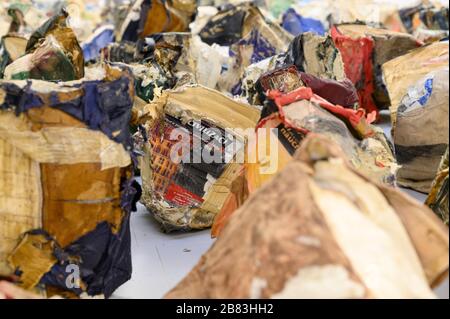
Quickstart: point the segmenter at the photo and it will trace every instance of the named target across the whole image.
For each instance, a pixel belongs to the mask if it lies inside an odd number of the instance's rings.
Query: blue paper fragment
[[[427,103],[433,91],[433,78],[430,78],[426,80],[424,84],[424,90],[425,92],[423,96],[418,99],[418,102],[423,106]]]
[[[313,32],[319,35],[325,35],[325,29],[321,22],[321,21],[311,18],[303,17],[296,12],[293,8],[289,8],[283,15],[282,22],[282,27],[287,31],[295,36],[299,35],[306,32]]]
[[[251,64],[259,62],[269,57],[273,56],[277,54],[275,47],[265,38],[261,34],[257,29],[253,29],[249,37],[241,40],[237,42],[237,46],[244,46],[253,45],[253,52],[251,58]],[[230,56],[234,56],[236,53],[231,48]],[[233,44],[232,48],[235,46]]]

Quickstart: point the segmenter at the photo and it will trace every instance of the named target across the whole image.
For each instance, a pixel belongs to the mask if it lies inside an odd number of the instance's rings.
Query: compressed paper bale
[[[102,50],[102,58],[109,61],[114,62],[119,62],[128,64],[141,62],[144,57],[137,53],[142,53],[137,50],[137,43],[126,41],[119,42],[115,42],[110,44]]]
[[[277,23],[273,21],[256,6],[248,3],[242,5],[244,9],[248,5],[248,11],[242,26],[242,34],[241,38],[244,38],[249,35],[252,31],[256,29],[260,32],[262,36],[270,42],[272,46],[281,51],[287,49],[290,41],[294,38],[288,33]]]
[[[0,207],[0,274],[8,274],[13,270],[8,266],[7,258],[16,246],[19,238],[22,234],[30,230],[39,228],[42,224],[42,218],[40,200],[42,193],[40,185],[40,173],[39,164],[6,141],[0,137]],[[20,207],[20,214],[16,211]]]
[[[436,42],[426,46],[413,50],[406,54],[389,61],[382,65],[383,76],[391,102],[390,110],[393,129],[393,134],[395,137],[395,133],[397,118],[397,111],[405,94],[407,94],[409,88],[431,72],[448,67],[449,55],[449,45],[447,40],[443,42]]]
[[[77,76],[71,62],[63,50],[61,50],[55,39],[51,36],[49,36],[44,43],[40,46],[31,54],[26,55],[16,60],[5,68],[4,78],[8,80],[13,80],[36,79],[51,81],[69,81],[76,80]]]
[[[397,173],[399,185],[412,188],[418,191],[426,193],[430,192],[431,184],[436,175],[441,159],[449,145],[449,122],[448,81],[449,73],[448,67],[428,74],[411,87],[403,98],[397,112],[397,119],[394,138],[397,160],[401,166]]]
[[[195,19],[189,26],[190,32],[195,35],[198,35],[211,18],[218,13],[219,9],[211,4],[213,3],[208,3],[208,5],[203,5],[199,2],[199,6],[197,9],[197,13]]]
[[[187,31],[190,23],[196,11],[197,4],[195,0],[177,0],[169,2],[160,0],[139,0],[130,4],[126,17],[118,29],[116,35],[116,42],[127,41],[135,42],[139,39],[142,39],[150,35],[163,32],[183,32]]]
[[[431,191],[426,201],[426,203],[448,226],[449,222],[449,152],[448,147],[445,154],[443,157],[434,181],[432,185]]]
[[[44,0],[44,5],[50,6],[50,12],[64,8],[67,10],[70,16],[70,25],[73,29],[80,43],[84,43],[100,27],[105,26],[109,23],[115,23],[114,15],[120,10],[121,2],[115,1],[104,2],[100,1],[72,0],[66,0],[63,2],[58,2],[55,7],[50,5],[52,4]]]
[[[212,17],[199,34],[202,40],[211,45],[230,46],[229,53],[231,60],[228,64],[226,71],[222,74],[218,85],[221,91],[229,92],[233,95],[241,95],[242,91],[243,80],[247,67],[254,63],[259,62],[274,55],[282,53],[286,51],[292,38],[292,36],[276,24],[263,15],[260,9],[253,4],[249,3],[244,3],[240,5],[227,7]]]
[[[211,88],[215,88],[221,76],[222,66],[225,59],[217,50],[203,42],[199,37],[186,32],[168,32],[154,34],[134,44],[127,42],[110,44],[103,52],[103,56],[106,60],[126,63],[133,71],[136,81],[136,94],[147,103],[155,98],[155,92],[172,88],[176,85],[181,85],[187,83],[202,85]]]
[[[202,42],[200,38],[189,33],[165,33],[154,35],[148,38],[154,40],[154,56],[157,63],[165,70],[178,79],[186,75],[192,75],[192,81],[196,84],[202,85],[214,89],[218,82],[221,75],[222,67],[222,58],[217,51],[206,43]]]
[[[101,51],[105,48],[111,43],[113,42],[114,38],[114,25],[105,25],[98,28],[87,38],[80,44],[83,50],[83,56],[86,61],[92,61],[97,59],[101,55]]]
[[[415,38],[408,34],[375,28],[360,24],[343,24],[332,27],[331,34],[334,41],[342,56],[345,68],[346,75],[357,87],[360,98],[360,106],[367,110],[367,112],[377,112],[381,109],[387,109],[390,105],[389,95],[383,83],[381,66],[386,62],[404,54],[420,45]]]
[[[446,273],[448,266],[448,231],[428,208],[418,204],[397,190],[374,183],[350,168],[336,144],[328,139],[312,136],[305,141],[295,157],[273,180],[251,196],[227,224],[222,234],[189,274],[173,289],[167,294],[166,298],[377,298],[431,298],[435,297],[429,286],[437,278]],[[410,228],[408,220],[418,218],[428,221]],[[412,231],[415,227],[421,227],[422,233]],[[397,202],[402,202],[403,212]],[[409,209],[410,214],[404,214]]]
[[[294,68],[299,71],[302,77],[310,77],[306,81],[319,90],[318,82],[324,83],[328,80],[341,82],[342,85],[347,86],[347,90],[353,90],[353,84],[349,83],[343,83],[350,81],[345,76],[342,60],[339,52],[334,45],[331,37],[325,37],[319,36],[311,32],[307,32],[296,37],[290,44],[288,50],[282,53],[252,64],[245,69],[242,79],[242,93],[252,105],[263,105],[265,99],[261,90],[259,82],[263,76],[270,78],[274,73],[275,82],[272,86],[280,85],[271,89],[277,89],[286,93],[300,86],[297,75],[292,72],[285,73],[283,70]],[[348,91],[345,97],[342,97],[341,102],[348,96]],[[318,78],[319,82],[312,80]],[[327,90],[321,90],[322,93]],[[327,95],[329,98],[332,94]],[[286,79],[286,83],[282,82]]]
[[[395,160],[386,138],[376,127],[370,124],[364,116],[364,111],[347,109],[331,103],[312,93],[312,89],[303,87],[286,94],[281,94],[271,91],[269,97],[277,107],[277,112],[261,120],[258,127],[279,127],[276,123],[280,122],[285,127],[297,132],[298,136],[295,140],[297,147],[288,148],[292,156],[305,135],[311,132],[324,134],[337,141],[340,146],[345,150],[352,163],[358,167],[365,167],[369,170],[364,173],[376,177],[380,181],[387,183],[393,183],[393,174],[396,169]],[[372,160],[359,158],[370,154],[373,156]],[[373,174],[368,172],[374,170]]]
[[[83,53],[73,29],[68,26],[67,20],[69,17],[68,12],[62,9],[61,12],[55,15],[34,31],[31,35],[27,44],[26,53],[28,54],[33,53],[36,49],[40,47],[42,41],[51,36],[55,39],[59,47],[59,49],[63,51],[67,59],[69,59],[72,65],[75,76],[75,79],[81,79],[84,75],[84,60]]]
[[[233,96],[243,95],[245,89],[244,87],[245,75],[247,68],[251,65],[272,57],[277,54],[281,53],[281,50],[274,46],[255,28],[249,35],[237,42],[230,47],[231,63],[229,63],[228,70],[224,72],[219,80],[218,86],[221,91],[230,92]]]
[[[0,44],[0,50],[1,54],[0,59],[0,78],[4,78],[4,72],[6,67],[13,62],[25,54],[27,39],[23,37],[19,36],[11,35],[7,35],[2,38]]]
[[[199,34],[203,41],[211,45],[215,43],[224,46],[229,46],[248,36],[255,29],[259,31],[263,37],[269,41],[274,48],[285,50],[293,37],[285,31],[277,24],[271,21],[265,16],[264,16],[259,8],[253,4],[249,3],[243,3],[238,5],[226,7],[209,20]]]
[[[241,39],[244,35],[242,30],[245,19],[246,13],[245,7],[242,6],[238,7],[223,11],[220,11],[210,19],[199,33],[203,41],[209,44],[214,44],[214,43],[225,46],[229,46]]]
[[[0,187],[2,207],[0,211],[0,273],[16,273],[25,289],[47,288],[47,293],[54,289],[71,292],[78,296],[82,293],[110,296],[116,288],[131,277],[131,253],[129,229],[129,215],[139,195],[139,188],[133,183],[130,153],[131,143],[128,125],[134,96],[133,79],[128,69],[106,65],[89,73],[86,79],[72,82],[53,83],[41,81],[0,81]],[[71,273],[66,271],[69,264],[80,268],[79,287],[67,287],[66,280]]]
[[[329,36],[320,36],[311,32],[307,32],[296,37],[292,42],[286,54],[284,64],[287,65],[294,64],[298,70],[315,76],[321,78],[336,80],[343,80],[346,76],[344,70],[344,65],[341,55],[333,42],[333,39]]]
[[[215,91],[199,86],[194,86],[164,92],[160,98],[145,107],[140,113],[144,132],[141,131],[139,140],[145,155],[140,161],[143,186],[143,203],[162,225],[165,231],[181,229],[186,230],[207,228],[211,226],[216,215],[221,210],[234,182],[242,170],[242,163],[233,160],[245,147],[245,132],[231,132],[232,136],[224,135],[226,129],[234,129],[253,130],[259,117],[259,111],[247,105],[235,101]],[[208,148],[212,147],[221,154],[221,162],[208,162],[202,155]],[[176,129],[181,130],[186,138],[182,139],[183,154],[178,153],[180,145],[178,134],[172,136]],[[205,130],[218,132],[212,137],[200,136]],[[173,158],[173,154],[184,157],[188,156],[191,160],[179,162],[179,158]],[[231,150],[225,148],[232,144],[235,138],[236,148]],[[202,142],[201,146],[192,144],[196,142],[200,143],[200,138]],[[194,162],[200,155],[199,162]]]
[[[136,96],[143,102],[149,102],[155,98],[155,94],[161,90],[171,88],[175,85],[176,79],[173,70],[173,65],[177,62],[166,64],[167,60],[160,60],[158,55],[170,55],[172,59],[174,54],[178,54],[183,48],[178,46],[166,48],[162,45],[163,54],[155,47],[155,43],[150,41],[150,44],[140,41],[137,43],[125,42],[117,43],[113,43],[107,46],[102,52],[102,58],[111,62],[119,62],[127,65],[132,71],[135,81]]]
[[[320,20],[313,19],[302,15],[298,14],[295,9],[289,8],[283,15],[282,20],[282,24],[283,28],[295,36],[297,36],[302,33],[311,31],[320,35],[325,35],[325,30]]]
[[[443,40],[449,36],[449,31],[445,30],[430,30],[419,28],[419,29],[415,31],[413,35],[417,40],[426,44],[428,44],[442,40]]]
[[[248,102],[252,105],[261,105],[264,103],[260,99],[260,95],[257,88],[257,83],[260,77],[266,73],[273,71],[280,67],[283,63],[283,59],[282,55],[275,55],[275,56],[268,58],[256,63],[252,64],[245,69],[242,79],[242,96],[246,98]]]

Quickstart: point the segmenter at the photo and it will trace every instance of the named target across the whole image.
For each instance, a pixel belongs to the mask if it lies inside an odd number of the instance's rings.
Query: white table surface
[[[144,206],[139,204],[137,212],[132,214],[131,223],[133,274],[132,279],[119,288],[112,297],[118,299],[124,298],[143,299],[160,299],[181,280],[196,264],[200,258],[214,242],[210,236],[210,230],[187,233],[174,233],[166,234],[161,231],[159,225],[147,211]],[[449,278],[435,291],[440,298],[449,299]],[[390,139],[390,127],[388,115],[384,111],[381,125]],[[423,203],[426,197],[425,195],[409,190],[403,190]]]

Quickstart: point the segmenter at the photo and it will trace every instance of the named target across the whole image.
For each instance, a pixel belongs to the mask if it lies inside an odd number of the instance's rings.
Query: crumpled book
[[[80,79],[84,76],[84,59],[82,50],[74,32],[67,24],[68,13],[63,9],[61,12],[48,20],[40,27],[32,33],[27,43],[25,55],[17,59],[6,67],[4,71],[4,75],[5,79],[37,79],[51,81],[68,81]]]
[[[136,137],[137,147],[145,155],[139,158],[143,188],[142,202],[160,223],[165,231],[201,229],[211,227],[216,216],[221,210],[228,195],[232,190],[243,168],[243,163],[236,158],[245,150],[247,132],[235,129],[254,131],[261,113],[255,108],[227,97],[217,91],[200,86],[186,86],[171,90],[167,90],[150,104],[144,105],[138,113],[139,132]]]
[[[221,235],[188,275],[164,297],[185,299],[206,298],[372,298],[436,298],[431,289],[447,276],[449,252],[448,230],[431,210],[398,190],[375,182],[353,169],[343,151],[331,139],[311,134],[303,143],[291,162],[269,183],[253,194],[228,222]]]
[[[346,108],[354,109],[358,109],[359,98],[356,89],[351,81],[346,78],[340,81],[322,78],[303,72],[299,71],[295,65],[280,68],[262,74],[256,82],[254,90],[258,95],[257,104],[263,105],[262,117],[269,116],[271,112],[277,112],[277,108],[271,109],[271,106],[275,107],[274,103],[264,103],[267,99],[266,95],[268,91],[278,91],[285,94],[301,87],[310,87],[313,93],[323,98],[333,104],[342,106]],[[255,97],[251,100],[255,101]]]
[[[428,44],[439,41],[443,40],[449,37],[449,31],[447,30],[430,30],[422,28],[418,28],[413,34],[414,37],[419,41],[425,43],[423,44]]]
[[[385,87],[382,77],[382,72],[381,67],[386,62],[404,54],[413,49],[418,48],[421,44],[410,34],[391,31],[383,29],[371,27],[363,24],[342,24],[333,26],[331,30],[331,34],[335,43],[341,54],[345,68],[346,75],[354,84],[357,87],[360,98],[360,106],[364,108],[369,113],[375,112],[378,115],[379,110],[388,108],[390,105],[389,95]]]
[[[414,7],[406,8],[399,10],[399,14],[404,25],[408,32],[412,33],[420,28],[425,28],[431,30],[449,30],[449,7],[442,6],[440,8],[433,5],[426,5],[422,3]]]
[[[285,94],[278,91],[269,91],[269,98],[275,106],[276,112],[267,115],[259,121],[257,127],[259,132],[267,133],[249,143],[249,157],[256,160],[246,162],[245,169],[241,176],[245,181],[244,186],[229,194],[227,201],[214,223],[212,230],[212,236],[217,237],[221,232],[228,219],[245,200],[246,194],[252,194],[267,183],[292,160],[293,156],[307,135],[314,133],[323,135],[332,140],[340,146],[355,169],[369,177],[375,181],[391,185],[395,185],[395,175],[398,168],[391,145],[382,131],[368,122],[363,109],[355,110],[332,104],[316,94],[308,87],[302,87]]]
[[[130,71],[126,68],[109,65],[89,70],[84,79],[78,81],[54,83],[36,80],[20,81],[0,81],[0,208],[0,273],[11,273],[17,275],[22,288],[40,291],[49,295],[66,291],[75,296],[83,294],[110,296],[118,286],[131,278],[131,255],[129,221],[130,213],[134,209],[140,193],[140,187],[133,179],[131,138],[128,125],[134,96],[134,81]]]
[[[116,42],[129,41],[134,42],[156,33],[169,32],[187,32],[189,25],[192,21],[197,8],[197,4],[195,0],[175,0],[171,1],[159,0],[138,0],[130,4],[126,17],[118,28],[116,34]]]
[[[20,6],[15,5],[11,5],[8,9],[8,15],[9,15],[11,19],[11,23],[9,28],[8,33],[9,34],[13,33],[18,34],[24,33],[24,29],[26,28],[26,23],[23,10]]]
[[[210,19],[202,29],[199,34],[203,41],[211,45],[215,43],[222,46],[230,46],[242,39],[246,38],[255,29],[267,40],[271,43],[271,45],[282,50],[287,48],[287,46],[293,37],[276,23],[263,14],[257,6],[248,2],[237,5],[226,6]]]
[[[27,39],[23,37],[18,35],[9,34],[1,38],[0,43],[0,78],[3,78],[5,69],[8,65],[15,61],[25,54],[27,42]]]
[[[449,225],[449,149],[448,149],[443,157],[435,179],[432,185],[431,191],[426,201],[426,204],[443,220],[445,224]]]
[[[274,46],[270,40],[266,39],[262,33],[256,29],[253,29],[246,37],[233,44],[230,48],[229,51],[231,62],[227,67],[227,71],[222,74],[219,80],[219,87],[222,91],[229,92],[235,96],[243,94],[243,79],[246,69],[251,65],[257,63],[281,53],[284,51],[278,47]]]
[[[411,188],[424,193],[429,193],[432,182],[436,175],[442,157],[448,147],[449,141],[449,71],[448,66],[432,72],[410,87],[403,98],[397,111],[397,117],[395,131],[393,138],[398,162],[401,167],[397,172],[398,182],[402,186]]]
[[[81,44],[83,51],[83,56],[86,61],[96,61],[101,55],[101,51],[114,41],[114,25],[108,24],[109,25],[104,25],[98,28],[85,40]]]
[[[389,61],[383,64],[382,69],[384,81],[391,101],[390,110],[394,136],[395,134],[397,115],[397,111],[401,104],[402,99],[408,91],[408,88],[415,84],[429,73],[433,71],[448,67],[449,59],[449,42],[447,41],[436,42],[411,51],[403,55]]]

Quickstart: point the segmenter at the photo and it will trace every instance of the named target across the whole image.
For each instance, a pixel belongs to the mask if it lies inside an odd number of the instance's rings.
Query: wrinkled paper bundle
[[[92,296],[103,294],[108,297],[119,286],[131,277],[131,259],[129,225],[130,212],[137,200],[138,188],[133,184],[130,153],[131,147],[128,125],[134,94],[133,81],[130,70],[104,65],[86,79],[70,82],[53,83],[35,80],[31,81],[0,81],[0,273],[14,273],[19,277],[22,288],[33,289],[42,284],[49,294],[66,290],[78,295],[84,292]],[[73,287],[67,286],[68,266],[78,267],[80,276]]]
[[[130,41],[134,42],[145,37],[156,33],[167,32],[183,32],[188,30],[188,26],[195,14],[197,6],[195,0],[176,0],[172,1],[156,0],[138,0],[130,4],[126,17],[120,26],[117,30],[116,37],[116,41]]]
[[[397,112],[397,118],[394,137],[395,148],[398,162],[401,166],[397,175],[399,184],[425,193],[429,192],[439,166],[442,157],[448,147],[449,141],[449,71],[448,67],[430,73],[409,88],[402,100]]]
[[[48,20],[40,27],[32,33],[27,43],[25,52],[26,54],[15,60],[4,69],[4,78],[17,80],[28,79],[36,79],[52,81],[68,81],[80,79],[84,76],[84,60],[82,51],[75,34],[72,29],[67,24],[68,13],[63,9],[61,12]]]
[[[145,155],[140,160],[143,188],[142,202],[162,225],[165,231],[200,229],[211,227],[215,217],[220,211],[242,169],[243,164],[233,160],[238,152],[245,150],[246,135],[238,131],[230,136],[224,133],[229,129],[254,130],[260,115],[258,110],[248,105],[235,101],[216,91],[199,86],[193,86],[165,92],[155,101],[143,107],[139,114],[142,130],[139,138],[142,142],[141,147]],[[221,161],[208,163],[203,156],[211,148],[221,157]],[[184,154],[172,153],[180,148],[179,139],[180,132],[184,134],[181,147],[185,150]],[[218,132],[211,138],[205,137],[204,131]],[[227,148],[235,139],[236,146],[231,149]],[[188,156],[189,160],[183,161],[177,156]]]

